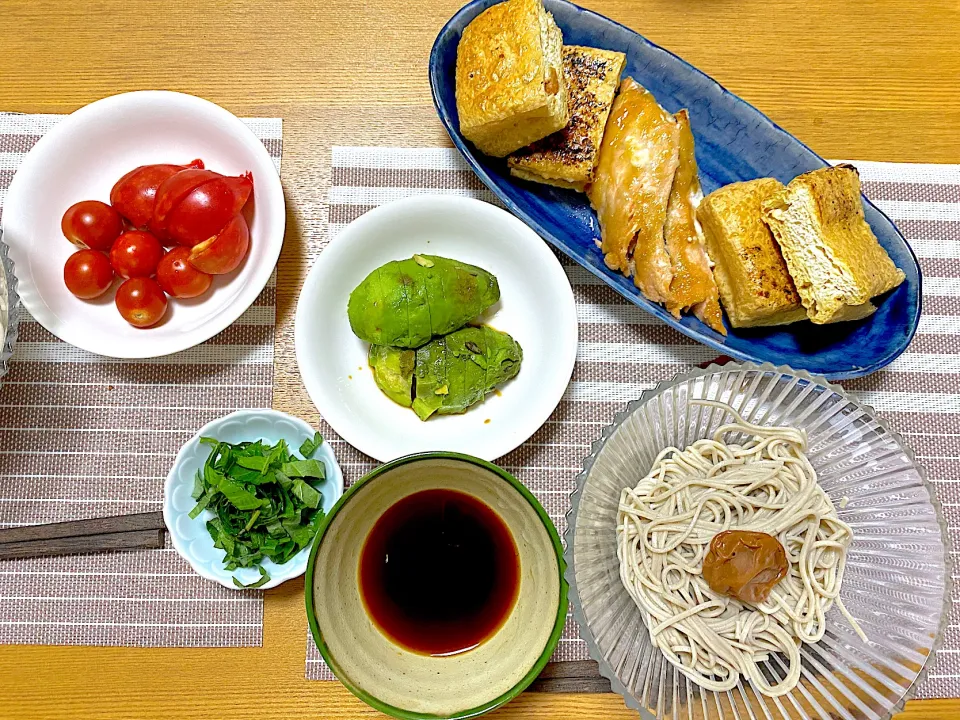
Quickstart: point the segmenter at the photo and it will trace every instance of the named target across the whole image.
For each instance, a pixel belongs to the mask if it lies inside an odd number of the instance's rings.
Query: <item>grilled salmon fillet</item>
[[[671,260],[664,241],[664,227],[671,188],[679,163],[679,127],[674,117],[665,111],[651,94],[628,76],[623,81],[607,122],[593,182],[586,192],[597,213],[601,229],[601,248],[607,266],[634,278],[635,284],[650,301],[665,303],[669,298],[673,274]]]
[[[511,173],[518,178],[581,191],[593,177],[605,124],[609,115],[625,60],[624,53],[579,46],[563,46],[563,70],[567,84],[567,99],[570,121],[566,127],[539,141],[516,152],[507,159]]]
[[[694,150],[694,139],[687,110],[683,109],[674,115],[679,129],[679,163],[671,189],[664,230],[665,243],[671,260],[673,276],[666,308],[679,319],[681,311],[691,309],[696,317],[716,331],[725,335],[717,288],[700,228],[695,216],[697,207],[702,198]]]

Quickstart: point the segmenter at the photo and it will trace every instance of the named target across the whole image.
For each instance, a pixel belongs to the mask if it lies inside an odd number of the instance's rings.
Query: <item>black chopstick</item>
[[[49,556],[117,550],[162,548],[165,527],[161,510],[145,513],[0,529],[0,559]]]
[[[0,529],[0,543],[31,541],[122,532],[148,530],[159,530],[165,528],[162,511],[151,512],[36,525],[29,525],[4,529]]]
[[[0,543],[0,560],[34,557],[42,557],[123,550],[146,549],[154,549],[163,547],[163,530],[154,529],[79,536],[27,541]]]
[[[532,692],[550,692],[607,693],[611,692],[610,681],[600,675],[597,663],[591,659],[582,661],[564,661],[548,663],[540,675],[527,689]]]

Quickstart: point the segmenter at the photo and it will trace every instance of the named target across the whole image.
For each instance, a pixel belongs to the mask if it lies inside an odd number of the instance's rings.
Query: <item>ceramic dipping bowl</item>
[[[556,647],[566,617],[567,595],[561,544],[555,528],[539,502],[517,479],[493,464],[468,455],[434,452],[407,456],[381,466],[354,484],[328,515],[315,540],[307,566],[306,606],[311,632],[325,661],[343,684],[371,706],[396,718],[471,718],[502,705],[520,694],[540,674]],[[455,655],[431,656],[413,652],[389,639],[369,616],[360,590],[359,567],[364,542],[380,516],[404,497],[430,489],[456,490],[474,497],[496,512],[514,539],[519,559],[519,588],[514,606],[498,629],[477,647]]]

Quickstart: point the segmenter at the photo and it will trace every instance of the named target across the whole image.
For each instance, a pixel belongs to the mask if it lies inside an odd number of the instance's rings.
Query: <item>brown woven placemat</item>
[[[96,356],[61,342],[24,313],[9,374],[0,380],[0,526],[15,526],[161,509],[164,479],[181,445],[206,423],[238,408],[271,407],[276,286],[273,279],[251,308],[236,323],[206,343],[176,355],[144,361],[119,361]],[[234,592],[199,577],[168,543],[166,549],[38,559],[0,561],[0,643],[159,646],[260,646],[262,635],[262,594],[256,591]],[[41,136],[63,118],[59,115],[0,114],[0,204],[20,161]],[[254,119],[246,121],[266,146],[279,171],[283,125],[280,119]]]

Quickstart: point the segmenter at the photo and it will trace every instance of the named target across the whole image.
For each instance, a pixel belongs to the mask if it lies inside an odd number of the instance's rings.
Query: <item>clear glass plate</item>
[[[903,707],[942,639],[949,602],[950,561],[946,527],[936,495],[903,440],[869,409],[823,379],[780,366],[745,364],[718,365],[681,374],[649,391],[628,405],[603,432],[578,477],[569,514],[565,556],[574,615],[591,653],[616,692],[645,718],[750,719],[810,718],[854,720],[888,718]],[[863,643],[833,607],[828,614],[828,630],[820,643],[801,647],[802,675],[797,688],[776,700],[761,695],[744,679],[730,692],[704,691],[680,673],[652,646],[639,610],[621,584],[616,547],[616,517],[621,490],[645,476],[659,450],[672,445],[681,448],[709,435],[723,421],[723,411],[688,403],[697,397],[726,401],[752,423],[796,426],[808,431],[808,455],[821,483],[855,534],[847,559],[841,598],[870,640]],[[765,664],[770,678],[783,678],[786,665],[775,655]]]
[[[8,367],[8,362],[13,352],[13,347],[16,339],[20,304],[17,292],[17,281],[14,271],[13,261],[9,258],[7,246],[2,242],[2,232],[0,232],[0,379],[6,374]]]

